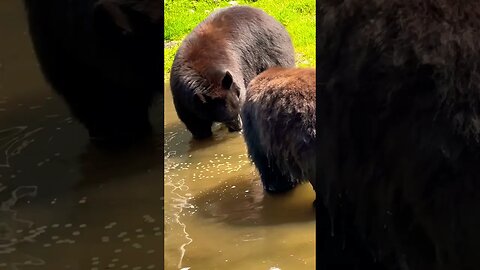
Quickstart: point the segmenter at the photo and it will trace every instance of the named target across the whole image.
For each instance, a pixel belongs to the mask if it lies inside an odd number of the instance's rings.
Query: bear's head
[[[203,80],[203,82],[193,89],[193,103],[195,110],[215,122],[221,122],[226,123],[238,120],[241,107],[245,99],[245,91],[243,85],[238,82],[229,70],[221,70],[211,73],[208,77]]]

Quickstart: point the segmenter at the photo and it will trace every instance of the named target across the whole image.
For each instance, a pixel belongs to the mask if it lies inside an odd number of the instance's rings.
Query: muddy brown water
[[[169,88],[165,87],[165,255],[165,269],[199,269],[260,270],[293,269],[306,270],[315,269],[315,217],[312,205],[315,196],[312,187],[308,184],[301,185],[289,193],[275,196],[265,194],[254,166],[250,163],[246,154],[246,146],[240,133],[229,133],[225,127],[216,124],[213,138],[205,141],[195,141],[177,117],[173,105]]]
[[[149,142],[118,153],[114,153],[98,149],[90,144],[85,129],[72,118],[64,103],[45,82],[39,70],[29,37],[22,2],[18,0],[1,0],[0,5],[0,253],[0,269],[43,269],[47,270],[68,269],[92,270],[99,269],[163,269],[164,236],[163,231],[163,138],[158,134]],[[152,117],[156,127],[163,130],[162,107],[153,108]]]

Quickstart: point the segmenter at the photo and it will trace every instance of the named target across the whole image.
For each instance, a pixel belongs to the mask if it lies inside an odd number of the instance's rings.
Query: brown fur
[[[480,5],[478,1],[452,0],[325,0],[318,3],[318,32],[319,82],[319,149],[319,187],[331,220],[319,234],[324,236],[320,253],[324,254],[322,264],[330,260],[332,269],[339,264],[352,263],[347,269],[372,269],[372,266],[358,265],[358,248],[372,257],[370,261],[382,264],[388,269],[426,269],[459,270],[479,269],[480,243],[480,211],[480,166]]]
[[[244,124],[244,135],[250,156],[260,172],[262,181],[266,190],[272,192],[280,192],[292,188],[297,184],[308,179],[315,188],[315,144],[316,130],[315,126],[316,120],[316,88],[315,69],[302,69],[270,68],[252,80],[248,87],[246,100],[242,112],[242,120]]]
[[[225,122],[231,131],[238,131],[242,128],[239,119],[239,112],[245,98],[246,87],[255,76],[270,67],[277,66],[294,67],[294,50],[289,36],[285,28],[277,21],[262,10],[246,6],[235,6],[216,11],[199,24],[183,41],[175,57],[171,73],[171,89],[177,113],[179,117],[196,138],[203,138],[211,136],[211,126],[213,122]]]

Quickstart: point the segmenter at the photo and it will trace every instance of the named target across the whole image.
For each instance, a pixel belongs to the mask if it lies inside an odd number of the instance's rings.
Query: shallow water
[[[246,156],[246,147],[240,133],[229,133],[223,126],[217,126],[213,139],[201,142],[193,140],[183,124],[178,120],[171,99],[170,91],[166,86],[165,93],[165,264],[166,269],[227,269],[232,270],[315,269],[315,218],[312,203],[314,199],[314,192],[309,184],[302,185],[287,194],[272,196],[265,194],[255,169]]]
[[[0,269],[89,269],[163,269],[163,166],[162,162],[163,138],[159,134],[143,145],[117,153],[100,150],[89,143],[86,131],[71,116],[62,100],[51,90],[42,77],[29,39],[22,2],[17,0],[2,0],[0,4],[0,129]],[[163,128],[161,106],[157,105],[152,114],[152,119],[158,129]]]

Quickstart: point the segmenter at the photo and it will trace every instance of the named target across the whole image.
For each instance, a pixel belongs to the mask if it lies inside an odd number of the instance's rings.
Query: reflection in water
[[[17,245],[27,242],[33,242],[37,236],[45,232],[44,227],[30,230],[34,223],[32,221],[21,219],[16,211],[12,209],[17,203],[21,199],[25,197],[35,197],[37,193],[37,186],[21,186],[13,190],[9,199],[1,203],[0,208],[0,254],[8,258],[6,261],[11,263],[1,263],[1,266],[7,267],[10,269],[18,269],[18,266],[27,265],[39,266],[46,264],[42,259],[33,257],[28,255],[19,260],[18,254],[14,254]]]
[[[100,149],[89,144],[85,133],[78,144],[68,139],[83,128],[75,122],[60,125],[63,134],[56,134],[57,122],[53,128],[46,125],[42,128],[25,128],[19,133],[4,132],[1,138],[8,162],[0,171],[0,269],[21,269],[25,265],[34,266],[39,269],[92,269],[99,268],[115,269],[116,266],[128,269],[161,269],[161,256],[163,249],[162,181],[163,171],[160,155],[162,138],[158,136],[149,141],[121,152],[114,152]]]
[[[17,251],[17,246],[26,243],[35,241],[36,237],[44,232],[44,227],[32,229],[34,222],[21,216],[15,208],[16,205],[27,198],[31,199],[37,196],[37,185],[25,186],[9,186],[7,181],[3,180],[0,184],[0,259],[0,267],[7,267],[7,269],[19,269],[20,266],[40,266],[46,264],[43,260],[27,254],[22,254]],[[43,128],[38,128],[28,131],[28,126],[18,126],[0,130],[0,168],[11,168],[13,165],[10,160],[16,156],[20,155],[24,149],[34,142],[34,135]],[[9,178],[14,181],[16,177],[16,173],[12,173]],[[22,172],[17,169],[17,173]]]
[[[224,222],[232,225],[251,226],[279,225],[284,224],[310,221],[314,221],[314,208],[310,207],[304,207],[307,205],[303,199],[297,197],[302,195],[306,187],[302,187],[282,196],[274,196],[264,193],[261,183],[257,179],[253,179],[249,174],[247,177],[236,177],[212,189],[200,193],[199,196],[193,199],[192,204],[197,205],[199,214],[212,219],[212,222]]]
[[[17,217],[17,212],[11,209],[16,204],[18,200],[28,196],[31,197],[35,197],[37,193],[37,187],[35,186],[20,186],[13,191],[10,198],[7,200],[1,203],[0,208],[1,211],[7,215],[5,216],[10,216],[10,219],[17,223],[26,224],[28,228],[29,227],[33,226],[33,222],[26,220],[22,220]]]
[[[46,270],[69,269],[81,270],[118,269],[163,269],[163,167],[161,158],[163,153],[163,134],[159,131],[149,140],[127,149],[100,149],[89,143],[86,130],[71,117],[64,103],[46,84],[39,70],[28,34],[22,1],[5,0],[0,2],[0,33],[10,38],[0,41],[0,269],[37,269]],[[157,129],[163,129],[162,103],[161,99],[152,109],[152,122]]]
[[[181,252],[178,264],[178,268],[181,269],[182,267],[182,262],[185,255],[186,250],[186,246],[190,244],[193,240],[189,236],[188,232],[186,230],[186,225],[180,221],[183,209],[192,208],[188,201],[190,197],[186,195],[181,195],[182,191],[187,191],[188,187],[185,183],[183,179],[176,183],[172,181],[177,175],[169,171],[175,169],[176,166],[173,163],[172,166],[166,166],[165,173],[165,186],[170,187],[171,189],[170,194],[172,198],[171,208],[178,210],[173,213],[173,221],[179,225],[182,232],[185,236],[186,242],[180,246],[180,252]],[[170,152],[164,156],[166,161],[173,157],[174,152]]]
[[[165,269],[259,269],[315,269],[315,218],[312,203],[315,196],[310,185],[302,185],[288,193],[276,196],[265,194],[255,169],[248,159],[243,139],[239,133],[229,133],[225,127],[218,125],[214,128],[214,138],[200,141],[193,140],[190,134],[177,117],[171,100],[170,89],[165,89],[165,136],[164,155],[165,179]]]
[[[24,133],[24,131],[29,127],[25,126],[18,126],[0,130],[0,167],[10,167],[10,158],[16,155],[20,154],[21,150],[28,146],[28,145],[34,141],[34,139],[29,139],[30,136],[43,129],[42,128],[38,128],[28,132]]]

